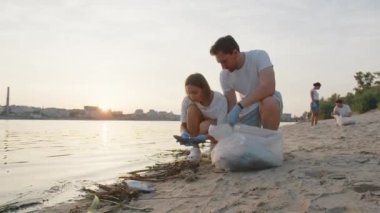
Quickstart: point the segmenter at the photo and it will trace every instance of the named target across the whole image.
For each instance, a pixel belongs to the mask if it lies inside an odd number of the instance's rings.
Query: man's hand
[[[240,104],[238,104],[240,103],[236,104],[228,114],[227,116],[228,122],[231,126],[233,126],[238,122],[239,118],[239,113],[241,112],[242,108]]]

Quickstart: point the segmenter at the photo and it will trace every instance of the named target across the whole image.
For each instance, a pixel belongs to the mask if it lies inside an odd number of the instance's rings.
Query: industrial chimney
[[[7,95],[6,104],[5,111],[5,115],[8,115],[10,110],[9,107],[9,103],[10,89],[11,88],[7,87]]]

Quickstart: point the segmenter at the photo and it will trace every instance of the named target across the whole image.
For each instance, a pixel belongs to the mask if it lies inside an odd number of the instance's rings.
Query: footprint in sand
[[[366,192],[370,191],[368,192],[380,191],[380,186],[367,183],[357,183],[353,185],[353,189],[355,192],[362,193]]]

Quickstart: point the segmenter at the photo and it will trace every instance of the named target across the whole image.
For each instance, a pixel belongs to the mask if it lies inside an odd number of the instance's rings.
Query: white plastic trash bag
[[[339,115],[334,115],[334,117],[336,121],[336,123],[340,126],[350,125],[355,124],[355,120],[351,117],[343,117]]]
[[[212,151],[211,156],[212,163],[214,164],[217,169],[223,169],[229,171],[237,171],[258,170],[281,165],[283,160],[283,152],[282,147],[283,141],[282,132],[244,125],[236,125],[232,128],[227,124],[223,124],[216,126],[210,126],[209,133],[211,135],[219,142]]]

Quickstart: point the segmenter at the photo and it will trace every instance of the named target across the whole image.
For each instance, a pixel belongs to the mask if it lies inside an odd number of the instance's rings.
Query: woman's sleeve
[[[182,100],[181,113],[180,119],[181,123],[186,123],[187,119],[187,110],[189,105],[189,101],[191,101],[187,98],[189,97],[184,97],[183,102]]]

